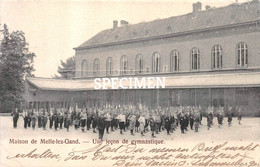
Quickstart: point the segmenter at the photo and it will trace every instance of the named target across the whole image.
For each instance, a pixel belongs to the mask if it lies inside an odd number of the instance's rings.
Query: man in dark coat
[[[13,118],[13,128],[17,128],[17,124],[19,117],[19,113],[17,108],[16,107],[14,111],[13,111],[11,115]]]
[[[105,122],[105,118],[101,112],[100,115],[98,117],[97,126],[99,133],[99,139],[102,140],[103,140],[104,131],[106,126]]]

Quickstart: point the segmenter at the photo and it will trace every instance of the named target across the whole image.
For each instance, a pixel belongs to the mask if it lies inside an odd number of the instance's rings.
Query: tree
[[[73,56],[71,57],[65,60],[67,61],[65,62],[61,60],[61,66],[58,67],[58,73],[61,75],[59,76],[56,75],[52,78],[63,79],[71,79],[75,77],[75,57]]]
[[[34,71],[33,62],[35,54],[29,51],[23,31],[15,31],[10,34],[6,25],[4,23],[3,36],[0,46],[0,52],[1,50],[0,59],[0,104],[1,112],[9,112],[15,107],[19,107],[19,106],[23,100],[25,77],[28,76],[32,77],[33,76],[32,72]]]

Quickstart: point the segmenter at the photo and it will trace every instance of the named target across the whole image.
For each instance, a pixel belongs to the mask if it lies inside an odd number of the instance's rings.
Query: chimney
[[[202,9],[202,3],[200,2],[196,2],[198,3],[194,3],[193,6],[193,13],[196,13]]]
[[[206,5],[205,8],[207,10],[209,10],[211,7],[208,5]]]
[[[128,22],[124,20],[121,20],[120,22],[121,26],[129,25],[128,24]]]
[[[118,25],[118,21],[116,20],[114,20],[113,23],[113,29],[116,29]]]

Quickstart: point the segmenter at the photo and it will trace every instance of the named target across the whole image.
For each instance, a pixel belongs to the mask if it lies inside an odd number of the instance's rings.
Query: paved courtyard
[[[98,138],[98,133],[94,133],[90,130],[82,133],[80,129],[76,130],[71,126],[69,132],[64,129],[60,129],[57,131],[48,128],[45,130],[37,128],[34,130],[31,128],[23,129],[23,119],[20,117],[18,121],[18,128],[14,129],[12,126],[12,118],[7,116],[0,116],[0,149],[1,147],[0,156],[1,156],[0,163],[0,167],[11,166],[34,166],[34,162],[38,164],[37,166],[87,166],[85,165],[94,166],[112,166],[113,162],[108,161],[106,165],[104,165],[104,161],[67,161],[69,162],[41,159],[16,159],[6,160],[7,156],[14,156],[19,153],[27,153],[36,148],[37,148],[37,151],[43,151],[50,148],[53,152],[57,152],[65,157],[71,150],[76,149],[91,148],[97,145],[92,143]],[[256,143],[260,144],[260,118],[242,118],[242,124],[239,126],[237,118],[233,118],[233,122],[230,128],[227,124],[227,118],[224,119],[224,124],[222,128],[218,128],[217,121],[215,117],[213,127],[207,130],[206,121],[204,117],[198,133],[196,133],[192,130],[187,131],[186,134],[180,134],[180,127],[170,135],[167,135],[165,130],[158,134],[157,133],[155,140],[163,140],[164,144],[158,145],[152,144],[144,145],[140,145],[140,147],[147,148],[160,148],[164,147],[171,148],[190,148],[201,142],[211,145],[227,142],[232,145],[238,145],[242,144],[247,145],[251,143]],[[151,140],[151,132],[144,133],[146,134],[142,138],[140,133],[135,133],[135,136],[131,135],[129,130],[122,135],[121,136],[119,130],[104,135],[104,143],[106,139],[115,141],[119,141],[119,144],[112,145],[116,147],[120,145],[125,138],[130,141],[137,140]],[[74,140],[78,140],[80,144],[41,144],[39,143],[41,139],[50,140],[62,140],[67,139]],[[10,139],[28,140],[29,144],[10,144]],[[30,143],[32,139],[38,140],[38,144],[32,144]],[[260,163],[259,148],[254,156],[257,155]]]
[[[260,141],[260,118],[249,118],[242,118],[241,125],[238,124],[237,118],[233,118],[232,125],[229,127],[227,123],[227,118],[224,119],[224,123],[222,128],[218,128],[217,120],[215,117],[213,123],[213,127],[207,130],[206,122],[206,118],[203,118],[201,126],[200,124],[199,132],[195,134],[194,130],[188,129],[185,135],[180,133],[180,126],[171,135],[167,135],[165,130],[160,133],[161,134],[156,134],[156,139],[171,140],[178,140],[182,141],[185,140],[189,141],[193,140],[197,141],[206,140],[233,140],[240,141],[238,140]],[[12,124],[12,117],[0,117],[1,129],[1,141],[11,138],[22,138],[43,137],[47,138],[62,137],[75,138],[75,137],[80,139],[89,140],[94,138],[98,138],[98,133],[93,133],[92,129],[83,133],[82,133],[80,129],[76,130],[71,125],[69,133],[66,129],[60,129],[57,131],[51,129],[47,126],[46,130],[36,127],[34,131],[32,128],[23,129],[23,120],[21,116],[18,121],[18,125],[17,129],[13,129]],[[121,136],[119,130],[114,131],[109,134],[104,133],[104,139],[122,139],[126,138],[131,139],[151,139],[151,133],[149,132],[145,133],[145,136],[141,137],[141,134],[135,132],[134,136],[130,135],[130,131],[127,131]]]

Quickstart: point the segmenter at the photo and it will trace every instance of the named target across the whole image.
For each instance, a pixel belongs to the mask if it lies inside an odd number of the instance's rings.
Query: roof
[[[137,24],[130,24],[113,29],[108,29],[100,32],[90,39],[85,42],[77,48],[74,49],[78,49],[98,46],[100,45],[116,43],[121,42],[125,42],[131,40],[137,40],[149,38],[154,37],[158,37],[166,35],[175,34],[197,30],[201,30],[205,29],[236,24],[260,20],[260,9],[259,0],[255,0],[250,2],[239,4],[235,3],[225,7],[217,8],[211,8],[206,10],[200,11],[195,14],[191,13],[184,15],[172,17],[164,19],[159,19],[152,21],[148,22],[144,22]]]
[[[250,72],[248,73],[240,73],[218,74],[211,75],[207,74],[200,74],[185,76],[166,76],[165,83],[165,88],[217,88],[228,87],[226,88],[233,87],[260,87],[260,72]],[[94,87],[97,86],[94,81],[94,79],[74,80],[62,80],[58,79],[38,78],[27,78],[26,80],[31,84],[37,88],[41,90],[45,90],[68,91],[78,91],[95,90]],[[122,83],[122,86],[129,87],[129,83],[124,80]],[[108,89],[111,89],[112,84],[108,84]],[[141,77],[139,77],[139,81],[141,81]],[[134,85],[134,80],[131,84]],[[152,83],[155,84],[156,80]],[[146,82],[146,88],[147,86],[147,80]],[[132,75],[128,77],[133,77]]]

